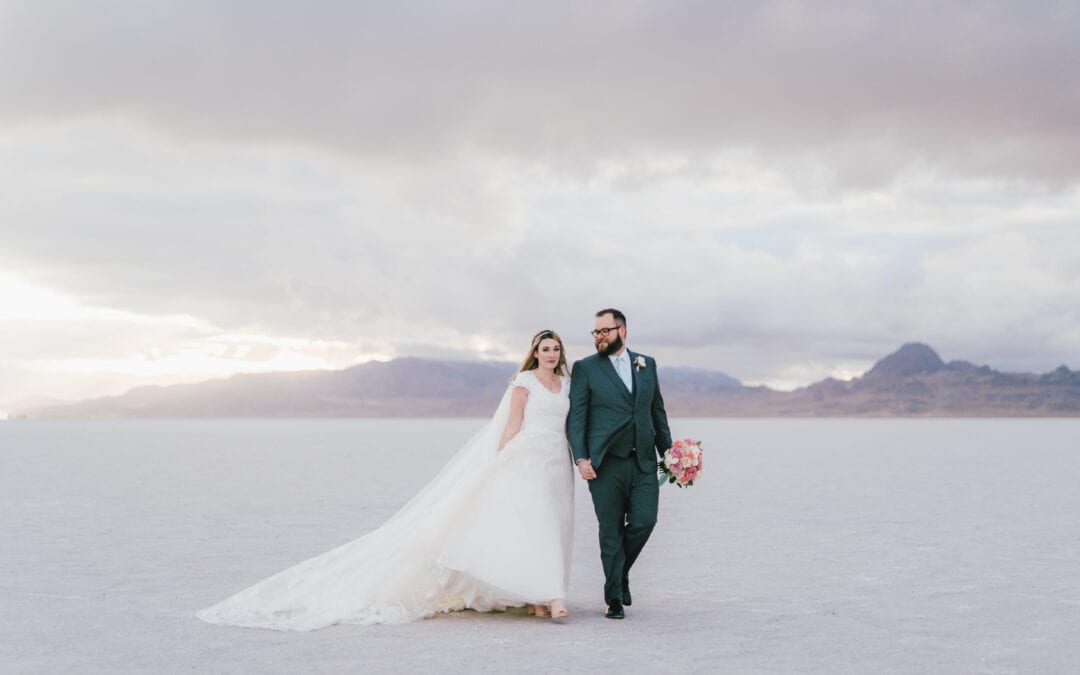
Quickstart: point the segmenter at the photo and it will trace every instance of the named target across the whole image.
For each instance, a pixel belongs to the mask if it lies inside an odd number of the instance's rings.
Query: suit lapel
[[[634,400],[630,391],[628,391],[624,383],[615,370],[613,365],[610,360],[606,355],[598,355],[600,362],[600,367],[608,376],[627,401],[633,404]]]

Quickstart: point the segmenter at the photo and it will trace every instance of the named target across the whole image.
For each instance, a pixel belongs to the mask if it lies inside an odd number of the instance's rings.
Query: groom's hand
[[[591,464],[591,460],[585,459],[576,461],[577,467],[582,478],[586,480],[591,480],[596,478],[596,473]]]

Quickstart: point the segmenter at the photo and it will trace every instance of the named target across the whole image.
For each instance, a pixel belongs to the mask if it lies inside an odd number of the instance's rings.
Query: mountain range
[[[489,416],[517,369],[513,363],[441,361],[402,357],[389,362],[371,362],[336,371],[248,374],[191,384],[138,387],[118,396],[18,410],[13,417],[22,419],[97,418],[436,417]],[[1045,374],[1005,373],[964,361],[944,362],[932,348],[922,343],[909,343],[882,359],[863,375],[843,382],[832,378],[789,392],[747,385],[723,373],[678,367],[661,367],[661,382],[668,414],[677,417],[776,417],[1019,416],[1080,417],[1080,373],[1064,366]]]

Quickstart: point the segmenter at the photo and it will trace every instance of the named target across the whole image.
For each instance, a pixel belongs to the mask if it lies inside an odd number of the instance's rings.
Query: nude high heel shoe
[[[556,599],[551,602],[549,616],[554,619],[561,619],[569,616],[569,612],[565,605],[564,601],[560,599]]]

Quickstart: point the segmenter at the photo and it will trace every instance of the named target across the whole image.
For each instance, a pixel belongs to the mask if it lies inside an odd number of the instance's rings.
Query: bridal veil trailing
[[[306,632],[339,623],[354,624],[402,623],[466,608],[489,611],[565,597],[572,542],[573,484],[564,428],[570,378],[562,377],[562,390],[556,394],[543,387],[530,371],[520,373],[504,395],[492,419],[461,448],[433,480],[379,528],[362,537],[282,571],[196,614],[210,623]],[[526,387],[530,394],[521,431],[499,453],[496,449],[509,415],[511,390],[516,386]]]

